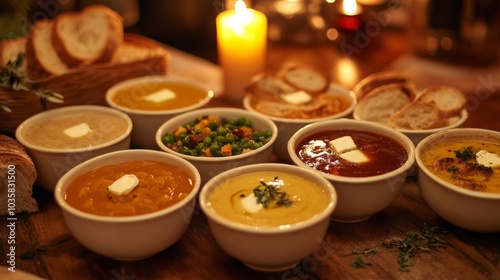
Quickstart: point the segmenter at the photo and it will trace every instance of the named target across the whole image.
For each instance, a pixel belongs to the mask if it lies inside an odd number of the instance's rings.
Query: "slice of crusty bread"
[[[445,86],[435,86],[433,87],[427,88],[421,91],[417,99],[419,102],[428,103],[434,104],[441,113],[444,118],[447,118],[458,114],[465,106],[466,102],[466,98],[464,94],[456,88]]]
[[[36,201],[32,196],[32,189],[36,179],[37,173],[33,162],[27,154],[22,146],[14,139],[5,135],[0,134],[0,215],[9,215],[9,194],[15,194],[15,198],[11,197],[16,206],[10,204],[11,210],[15,213],[27,212],[29,213],[38,211],[38,205]]]
[[[321,93],[325,92],[328,88],[329,84],[328,78],[315,69],[311,67],[304,65],[293,64],[289,64],[276,74],[277,76],[290,85],[297,89],[305,91],[309,93]]]
[[[290,93],[299,91],[270,72],[264,72],[253,77],[249,83],[244,87],[245,91],[259,98],[266,100],[279,100],[281,94],[286,93]]]
[[[127,42],[122,42],[115,53],[111,62],[114,63],[127,63],[142,60],[153,57],[158,57],[167,56],[168,52],[166,49],[159,46],[141,46],[133,43]]]
[[[86,7],[80,11],[63,13],[57,16],[54,20],[54,31],[52,34],[52,41],[63,62],[70,67],[74,67],[83,64],[89,64],[109,62],[113,59],[114,55],[123,39],[123,18],[117,13],[108,7],[101,5],[92,5]]]
[[[436,106],[432,104],[416,101],[410,103],[393,114],[387,119],[387,124],[392,127],[402,129],[422,130],[434,128],[440,125],[440,123],[442,116]]]
[[[53,29],[53,21],[43,19],[37,21],[33,26],[30,32],[26,46],[26,50],[27,70],[28,76],[31,80],[35,80],[55,75],[63,74],[69,70],[67,66],[61,60],[57,52],[52,44],[51,38]]]
[[[358,103],[355,109],[356,110],[356,114],[360,119],[382,123],[385,123],[388,117],[408,104],[412,101],[413,92],[413,88],[407,88],[405,84],[390,84],[381,86],[374,89],[362,99]]]
[[[356,84],[353,90],[359,100],[360,100],[370,93],[373,90],[385,85],[390,84],[404,84],[408,87],[416,88],[415,83],[406,76],[398,72],[388,71],[384,71],[375,73],[364,78]]]
[[[26,47],[27,39],[26,37],[18,37],[18,38],[7,40],[3,40],[0,45],[0,65],[7,65],[9,61],[16,61],[19,54],[25,55],[26,51]],[[26,58],[24,58],[22,63],[18,69],[22,73],[26,73],[27,67]]]

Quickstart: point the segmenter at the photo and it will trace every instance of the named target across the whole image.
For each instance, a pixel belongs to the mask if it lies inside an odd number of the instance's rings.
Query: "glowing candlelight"
[[[357,4],[356,0],[344,0],[341,7],[339,7],[339,28],[346,31],[353,31],[357,29],[361,26],[361,15],[364,9],[359,5]]]
[[[255,10],[247,8],[244,1],[238,0],[235,4],[235,9],[222,12],[218,15],[216,20],[219,63],[222,67],[224,73],[225,87],[225,94],[226,98],[232,101],[241,102],[245,94],[243,89],[253,76],[264,71],[265,67],[267,40],[267,19],[264,14]]]

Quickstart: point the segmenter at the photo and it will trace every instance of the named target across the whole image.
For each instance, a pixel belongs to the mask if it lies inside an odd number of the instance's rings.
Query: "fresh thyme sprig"
[[[63,103],[63,97],[61,94],[51,91],[52,90],[36,89],[32,88],[32,82],[27,79],[23,73],[19,71],[19,67],[23,64],[24,54],[19,53],[15,61],[9,60],[6,66],[0,64],[0,87],[7,88],[17,91],[28,91],[32,92],[40,98],[41,105],[44,111],[47,109],[47,101],[55,103]],[[0,108],[7,112],[13,112],[6,104],[0,103]]]
[[[275,201],[276,205],[289,207],[292,203],[292,202],[288,197],[286,193],[280,188],[275,185],[279,185],[278,177],[276,176],[273,181],[268,183],[261,181],[259,186],[255,187],[253,190],[254,195],[257,199],[257,203],[263,204],[263,207],[267,208],[272,201]]]

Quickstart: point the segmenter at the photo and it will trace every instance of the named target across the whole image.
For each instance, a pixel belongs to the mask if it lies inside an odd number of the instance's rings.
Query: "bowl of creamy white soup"
[[[249,267],[261,271],[280,271],[292,268],[305,258],[316,250],[327,233],[330,217],[337,203],[337,195],[331,183],[317,174],[308,170],[291,165],[274,163],[263,163],[237,167],[214,177],[205,184],[199,195],[200,207],[207,216],[212,235],[223,250]]]
[[[87,160],[102,154],[130,148],[130,135],[132,128],[132,121],[126,114],[110,107],[90,105],[78,105],[49,110],[35,115],[27,119],[18,126],[15,133],[16,138],[26,150],[34,162],[38,175],[36,185],[48,191],[52,191],[60,177],[75,166]]]

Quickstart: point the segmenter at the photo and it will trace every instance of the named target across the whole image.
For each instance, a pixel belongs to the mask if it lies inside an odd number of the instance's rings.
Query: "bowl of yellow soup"
[[[266,163],[271,161],[273,146],[278,136],[277,126],[271,120],[263,116],[238,108],[204,108],[181,114],[168,120],[159,127],[156,136],[157,145],[161,150],[183,158],[195,165],[201,174],[202,184],[206,183],[209,179],[224,171],[240,166],[258,163]]]
[[[17,127],[15,135],[17,140],[26,148],[27,152],[33,160],[38,173],[37,186],[52,192],[59,178],[76,165],[99,155],[111,152],[130,148],[130,136],[132,129],[132,121],[127,115],[118,110],[104,106],[84,105],[74,105],[41,112],[25,120]]]
[[[131,140],[133,148],[159,149],[155,141],[155,135],[159,126],[167,120],[179,114],[203,107],[208,103],[214,95],[214,92],[198,81],[189,78],[174,76],[168,76],[153,75],[135,78],[121,82],[108,89],[105,98],[108,105],[126,113],[132,120],[134,127],[132,131]]]
[[[207,182],[199,194],[200,207],[208,219],[211,232],[220,247],[231,256],[239,260],[249,267],[261,271],[277,271],[290,269],[318,249],[327,232],[331,214],[335,208],[337,203],[336,193],[330,182],[313,172],[292,165],[273,163],[264,163],[238,167],[219,174]]]
[[[459,227],[473,231],[484,232],[500,232],[500,216],[497,211],[500,207],[500,132],[496,131],[474,128],[457,128],[439,132],[423,139],[416,147],[416,161],[419,167],[418,182],[421,195],[429,206],[443,219]]]
[[[284,99],[274,100],[270,101],[266,99],[263,100],[251,94],[246,95],[243,101],[244,108],[249,111],[266,117],[270,119],[277,125],[279,134],[273,150],[274,154],[282,161],[290,163],[291,159],[287,150],[287,143],[291,136],[299,129],[308,124],[320,121],[349,117],[353,111],[357,102],[355,94],[345,87],[332,83],[328,88],[327,92],[317,95],[311,95],[312,101],[304,102],[297,104],[288,102]]]
[[[62,211],[66,225],[74,236],[80,243],[94,252],[107,257],[119,260],[138,260],[150,257],[166,249],[179,240],[188,228],[195,206],[196,199],[200,186],[200,175],[194,166],[181,158],[159,151],[135,149],[114,152],[99,156],[78,165],[66,173],[58,182],[54,191],[54,198]]]
[[[331,218],[338,222],[351,223],[364,221],[389,206],[399,195],[406,179],[414,164],[414,154],[415,148],[412,141],[402,133],[382,125],[371,122],[348,119],[340,119],[317,122],[299,129],[290,139],[288,143],[288,150],[294,164],[302,168],[313,171],[331,182],[338,193],[338,204]]]

